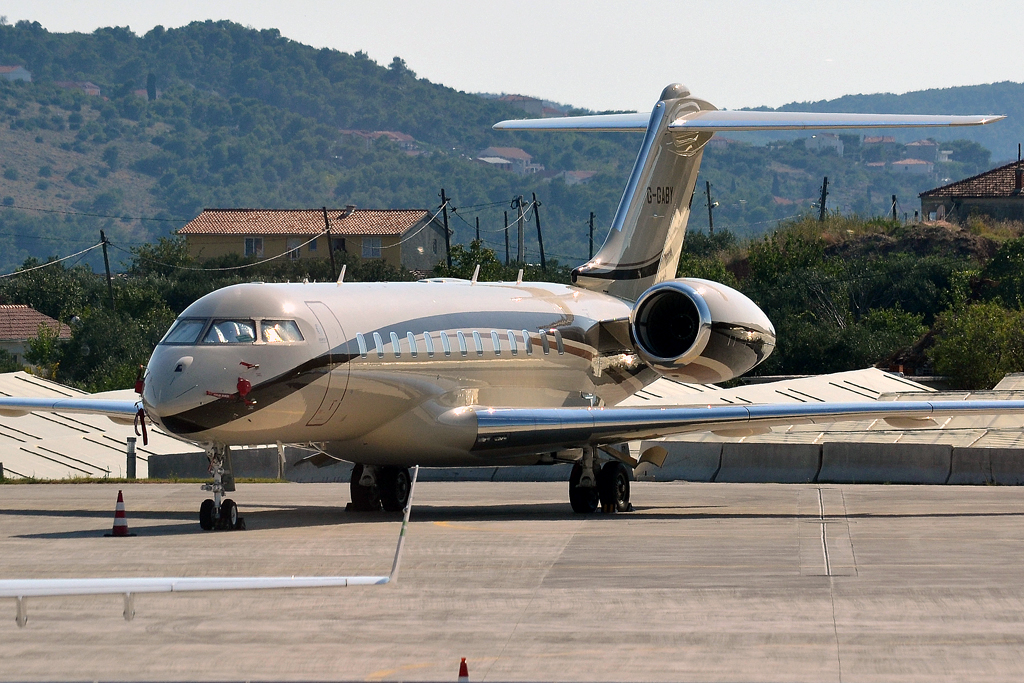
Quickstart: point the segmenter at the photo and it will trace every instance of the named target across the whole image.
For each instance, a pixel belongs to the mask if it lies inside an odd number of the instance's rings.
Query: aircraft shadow
[[[411,517],[411,522],[502,522],[607,520],[622,523],[643,521],[756,520],[803,520],[815,522],[822,520],[817,514],[723,512],[718,506],[636,507],[633,512],[608,515],[598,512],[591,516],[576,515],[565,503],[519,503],[495,505],[414,505]],[[375,523],[393,524],[403,519],[400,512],[350,512],[339,506],[262,505],[256,510],[244,510],[244,504],[240,510],[249,530],[264,530]],[[135,512],[128,515],[129,529],[139,537],[173,536],[210,533],[199,529],[196,512]],[[1024,511],[998,512],[856,513],[843,516],[828,516],[825,520],[918,519],[1024,517]],[[55,517],[114,518],[109,512],[92,510],[24,510],[0,509],[0,516]],[[91,529],[16,535],[15,538],[44,539],[93,538],[110,532]],[[132,524],[132,520],[174,521],[167,523]]]

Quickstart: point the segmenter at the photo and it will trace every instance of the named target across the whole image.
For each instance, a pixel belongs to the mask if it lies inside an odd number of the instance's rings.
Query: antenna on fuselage
[[[347,267],[347,264],[343,264],[342,268],[337,281],[337,285],[338,285],[342,284],[344,279]]]
[[[481,266],[478,262],[475,268],[471,281],[471,285],[476,285]]]

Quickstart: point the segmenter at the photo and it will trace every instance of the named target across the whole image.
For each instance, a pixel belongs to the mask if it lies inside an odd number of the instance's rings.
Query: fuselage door
[[[313,314],[316,322],[317,343],[322,345],[328,362],[323,368],[326,379],[325,385],[326,389],[318,408],[306,426],[320,426],[325,424],[334,416],[342,402],[347,388],[349,373],[348,357],[343,346],[346,338],[342,326],[330,308],[321,301],[306,301],[307,305]]]

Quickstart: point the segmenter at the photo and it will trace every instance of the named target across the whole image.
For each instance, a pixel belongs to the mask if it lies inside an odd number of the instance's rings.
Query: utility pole
[[[546,273],[546,263],[541,228],[541,223],[539,215],[539,208],[541,204],[537,199],[535,193],[532,193],[532,198],[539,245],[540,256],[542,271]]]
[[[447,207],[448,198],[446,197],[444,188],[441,188],[440,196],[442,204],[441,206],[443,217],[443,225],[445,233],[446,261],[449,274],[451,273],[452,265],[450,243],[450,236]]]
[[[475,241],[479,243],[480,241],[480,225],[479,216],[477,216],[475,220]]]
[[[332,281],[337,280],[338,274],[337,272],[330,225],[326,207],[324,205],[323,210],[323,216],[325,224],[325,229],[328,242],[327,246],[329,255],[332,276],[331,277]]]
[[[517,220],[517,230],[518,234],[517,249],[517,262],[521,264],[524,263],[525,257],[524,213],[523,208],[523,196],[519,195],[513,201],[513,208],[517,208],[518,215]]]
[[[510,262],[510,245],[509,236],[508,211],[504,211],[504,227],[505,249],[505,265],[508,266]]]
[[[594,222],[595,216],[594,212],[590,212],[589,225],[589,260],[593,260],[593,244]]]
[[[106,275],[106,279],[111,311],[115,309],[111,275],[109,263],[107,247],[108,241],[102,229],[100,232]]]
[[[892,206],[891,211],[892,215],[892,219],[895,223],[898,221],[897,210],[897,195],[893,194],[891,197]]]
[[[713,235],[713,209],[714,207],[711,198],[711,186],[710,181],[706,181],[706,192],[707,204],[709,220],[709,235]]]
[[[826,175],[823,179],[823,183],[819,203],[819,222],[824,222],[826,214],[826,200],[828,193],[828,179]]]

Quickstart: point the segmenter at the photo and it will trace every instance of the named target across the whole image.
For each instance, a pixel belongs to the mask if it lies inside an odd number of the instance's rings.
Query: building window
[[[333,250],[336,251],[347,252],[346,243],[345,238],[332,238],[333,246]]]
[[[433,239],[432,248],[433,254],[437,255],[438,251],[438,241],[437,239]]]
[[[262,257],[264,253],[263,248],[263,237],[247,237],[245,240],[245,256],[249,256]]]
[[[318,247],[318,239],[314,238],[308,245],[308,252],[316,252]]]
[[[290,237],[286,239],[286,248],[288,251],[288,257],[293,260],[297,260],[300,256],[299,252],[302,241],[301,238],[295,237]]]
[[[362,245],[362,258],[381,258],[382,241],[382,237],[372,237],[368,236],[363,238]]]

